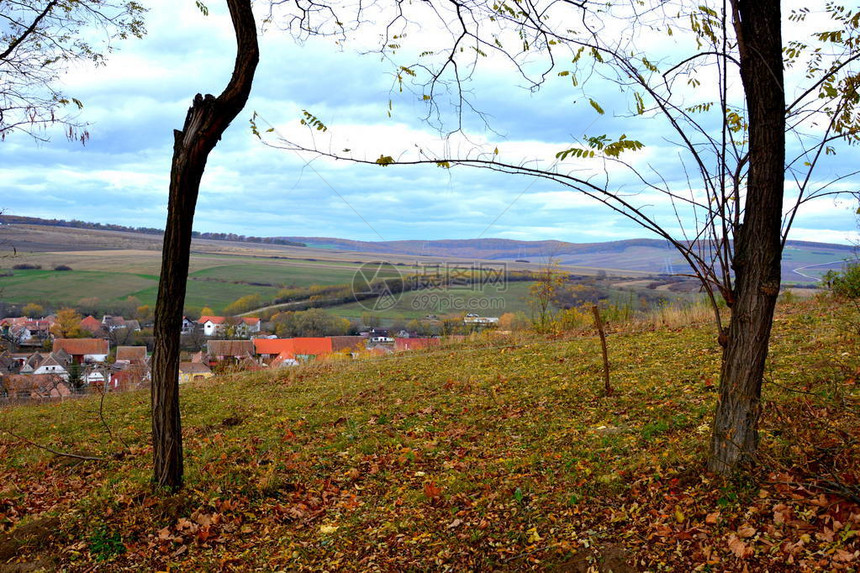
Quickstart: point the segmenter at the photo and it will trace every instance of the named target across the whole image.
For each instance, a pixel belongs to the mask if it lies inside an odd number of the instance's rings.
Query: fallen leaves
[[[711,331],[694,328],[678,332],[614,333],[619,393],[611,399],[597,398],[590,381],[599,367],[588,339],[489,342],[363,363],[323,364],[290,371],[288,381],[259,375],[226,379],[201,394],[185,394],[189,487],[176,496],[153,495],[145,481],[150,460],[144,397],[136,412],[139,436],[126,460],[108,466],[52,467],[31,453],[27,463],[12,463],[26,454],[17,445],[1,443],[0,474],[0,489],[0,534],[50,510],[65,519],[61,537],[51,548],[68,568],[94,568],[89,540],[95,527],[121,533],[127,552],[114,558],[105,570],[451,570],[561,570],[576,557],[606,555],[608,547],[639,570],[707,571],[846,571],[860,562],[860,507],[817,486],[806,463],[825,464],[850,485],[860,482],[856,449],[839,448],[832,436],[860,437],[860,424],[817,395],[798,400],[776,386],[767,388],[764,451],[791,469],[732,482],[702,475],[703,438],[696,429],[708,427],[715,394],[706,390],[718,375]],[[797,361],[796,340],[776,338],[774,376],[792,379],[801,366],[777,362],[781,353]],[[32,417],[74,419],[74,403]],[[71,439],[85,441],[88,428],[61,428]],[[228,426],[211,422],[238,415],[244,423]],[[841,390],[846,401],[856,400],[851,390]],[[818,415],[822,424],[798,422]],[[777,430],[786,448],[775,447]]]

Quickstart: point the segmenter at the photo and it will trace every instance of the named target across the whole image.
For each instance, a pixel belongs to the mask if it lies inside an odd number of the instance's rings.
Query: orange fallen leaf
[[[440,487],[436,485],[434,481],[425,482],[423,488],[424,494],[427,498],[432,500],[436,499],[440,497],[442,491]]]

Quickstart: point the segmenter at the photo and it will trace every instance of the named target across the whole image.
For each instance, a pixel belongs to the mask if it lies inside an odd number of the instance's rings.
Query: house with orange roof
[[[197,322],[202,326],[204,335],[208,337],[215,336],[224,332],[226,318],[217,316],[208,316],[204,315],[199,318]]]
[[[272,339],[256,338],[252,340],[255,348],[255,355],[266,362],[282,354],[289,356],[294,355],[293,339]]]
[[[63,339],[59,338],[53,340],[53,352],[63,351],[70,355],[73,362],[80,364],[87,362],[105,362],[109,353],[109,345],[108,340],[95,338]]]
[[[94,335],[102,335],[106,333],[102,326],[102,323],[92,315],[89,315],[80,321],[80,327],[81,329],[89,332]]]
[[[302,337],[292,339],[293,341],[295,358],[301,361],[306,361],[325,356],[333,352],[332,339],[329,337]]]
[[[278,358],[282,361],[291,359],[301,362],[308,362],[332,354],[333,350],[332,339],[328,337],[301,337],[286,339],[254,339],[255,352],[264,362]]]

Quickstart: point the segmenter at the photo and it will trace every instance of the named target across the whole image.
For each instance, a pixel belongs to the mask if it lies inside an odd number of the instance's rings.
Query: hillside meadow
[[[275,372],[238,373],[182,387],[187,485],[177,494],[151,490],[148,395],[145,391],[3,410],[0,449],[0,572],[44,570],[91,571],[756,571],[855,571],[860,563],[858,465],[858,313],[851,307],[819,299],[779,307],[765,389],[760,460],[752,472],[724,482],[703,472],[720,355],[710,323],[666,326],[656,322],[612,326],[608,339],[615,394],[603,396],[599,342],[587,331],[558,336],[475,337],[459,344],[374,359],[324,362]],[[99,460],[58,456],[44,448]]]

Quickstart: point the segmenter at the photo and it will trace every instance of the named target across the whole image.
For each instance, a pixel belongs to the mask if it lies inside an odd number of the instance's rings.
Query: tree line
[[[135,227],[116,224],[109,224],[94,222],[88,222],[79,220],[47,219],[32,217],[8,215],[0,215],[0,224],[20,224],[98,230],[128,232],[159,236],[163,236],[165,230],[151,227]],[[206,232],[192,231],[192,237],[199,239],[238,242],[256,243],[286,246],[305,247],[306,244],[279,237],[271,237],[249,236],[232,233]]]

